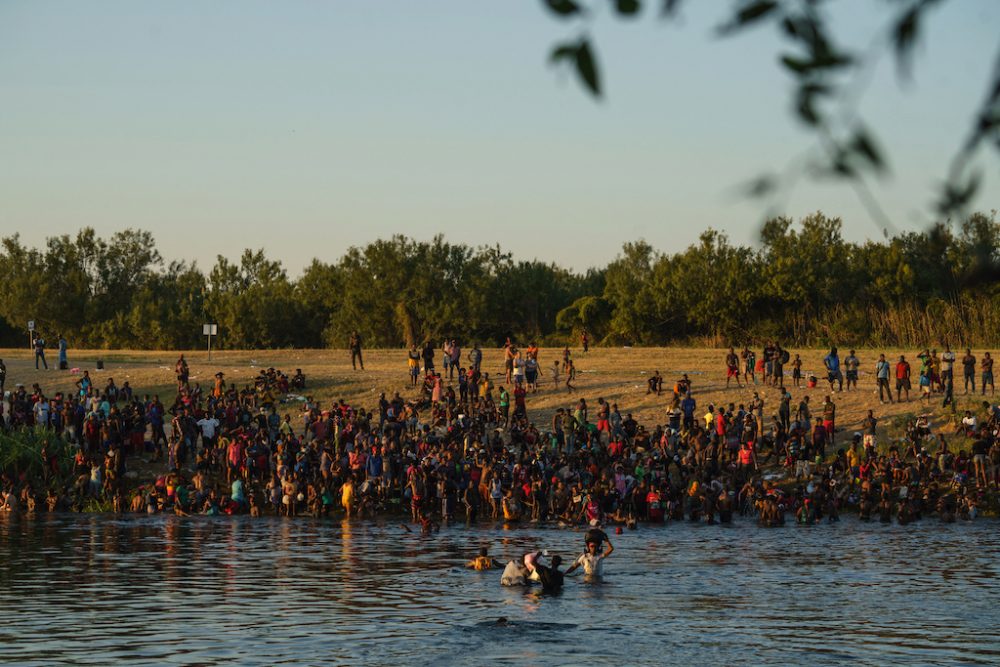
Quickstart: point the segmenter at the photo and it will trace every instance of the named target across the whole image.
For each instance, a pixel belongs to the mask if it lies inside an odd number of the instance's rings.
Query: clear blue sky
[[[734,196],[733,187],[768,169],[780,169],[810,141],[789,113],[789,80],[776,64],[779,42],[770,27],[722,41],[711,35],[730,3],[688,1],[679,20],[665,23],[650,13],[629,23],[596,16],[590,30],[597,42],[607,95],[597,104],[584,94],[573,77],[546,64],[552,44],[575,33],[572,24],[557,21],[535,0],[495,2],[451,1],[87,1],[4,0],[0,7],[0,235],[18,233],[30,244],[89,225],[106,235],[128,226],[151,229],[165,258],[195,260],[208,270],[219,253],[234,258],[246,247],[263,247],[295,276],[314,257],[333,262],[349,247],[401,232],[424,240],[439,232],[456,242],[500,244],[520,258],[541,258],[579,269],[607,263],[626,241],[643,238],[664,251],[681,250],[711,225],[740,243],[755,243],[763,206]],[[877,186],[876,195],[899,230],[927,225],[930,201],[982,95],[1000,35],[1000,1],[953,0],[936,12],[919,50],[912,84],[899,85],[892,61],[882,62],[861,107],[892,160],[893,176]],[[880,238],[880,230],[846,186],[803,183],[782,211],[796,217],[817,210],[842,217],[848,239]],[[867,45],[888,4],[874,0],[831,2],[840,34]],[[997,157],[986,155],[988,179],[976,207],[986,211],[1000,204]]]

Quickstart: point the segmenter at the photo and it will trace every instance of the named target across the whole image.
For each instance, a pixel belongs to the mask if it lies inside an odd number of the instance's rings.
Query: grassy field
[[[561,358],[561,349],[541,349],[541,388],[528,399],[529,415],[539,428],[545,431],[556,408],[574,406],[579,397],[585,397],[594,410],[598,396],[617,404],[623,414],[630,412],[643,424],[664,423],[674,381],[684,372],[690,376],[700,415],[709,404],[749,403],[755,390],[762,392],[768,413],[777,413],[778,389],[769,387],[725,388],[724,350],[691,348],[597,348],[586,354],[574,347],[572,356],[578,369],[577,392],[569,396],[564,388],[553,388],[550,370],[553,363]],[[185,351],[191,370],[191,381],[208,389],[217,371],[223,371],[230,382],[247,383],[262,369],[274,367],[290,374],[300,367],[307,376],[307,392],[325,405],[340,398],[351,404],[369,408],[376,407],[379,392],[399,393],[405,398],[416,396],[416,389],[410,389],[405,350],[365,350],[365,370],[353,371],[347,350],[270,350],[266,351],[214,351],[210,362],[205,351]],[[99,387],[111,376],[119,386],[127,380],[138,394],[159,393],[166,403],[175,395],[173,366],[180,353],[168,351],[69,350],[70,368],[89,369]],[[859,350],[862,367],[858,391],[832,394],[838,406],[838,430],[849,432],[858,428],[869,408],[888,425],[908,414],[926,411],[918,401],[894,405],[879,405],[873,371],[879,351]],[[0,351],[8,369],[7,387],[38,382],[49,396],[58,390],[71,390],[79,375],[59,370],[35,371],[32,351],[25,349]],[[802,355],[804,376],[813,373],[822,379],[817,389],[792,389],[789,368],[785,379],[793,397],[793,410],[803,392],[809,393],[815,413],[829,391],[822,372],[825,350],[803,349],[790,352]],[[483,371],[503,382],[502,350],[484,349]],[[646,378],[656,369],[664,376],[664,396],[646,395]],[[948,430],[950,418],[940,410],[941,397],[933,396],[934,426]],[[955,386],[959,409],[978,407],[981,398],[961,395],[962,386]],[[913,351],[886,350],[888,360],[904,353],[917,370]],[[57,366],[57,354],[48,355],[50,368]],[[95,361],[104,360],[104,371],[96,371]],[[915,379],[911,397],[919,397]],[[440,371],[440,351],[435,360]]]

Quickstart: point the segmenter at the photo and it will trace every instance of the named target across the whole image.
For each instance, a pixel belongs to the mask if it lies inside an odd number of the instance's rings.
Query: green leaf
[[[682,0],[664,0],[663,5],[662,14],[665,16],[671,16],[676,13],[680,6]]]
[[[811,68],[811,62],[789,55],[784,55],[780,58],[782,63],[785,68],[790,70],[797,75],[803,75],[808,73]]]
[[[545,3],[552,12],[563,17],[569,17],[583,12],[582,7],[572,0],[545,0]]]
[[[756,0],[744,4],[732,19],[717,30],[722,34],[728,34],[748,26],[765,18],[780,6],[776,0]]]
[[[759,198],[767,196],[776,190],[778,185],[777,179],[771,175],[763,175],[754,179],[746,186],[745,190],[748,197]]]
[[[552,51],[549,59],[551,64],[556,64],[563,60],[570,59],[576,60],[578,45],[570,43],[564,43],[556,46]]]
[[[804,95],[800,95],[796,109],[799,118],[809,125],[814,126],[821,124],[821,117],[816,109],[812,96]]]
[[[897,59],[900,69],[908,74],[912,57],[912,51],[918,37],[919,29],[920,6],[916,5],[904,14],[895,27],[892,37]]]
[[[624,16],[632,16],[638,13],[641,7],[639,0],[615,0],[616,9],[618,13]]]
[[[859,129],[855,134],[851,147],[854,152],[864,157],[876,172],[883,172],[886,166],[880,152],[869,135],[864,129]]]
[[[942,197],[938,204],[938,210],[943,215],[948,215],[959,211],[967,206],[974,197],[981,184],[982,178],[982,171],[978,170],[969,177],[967,182],[963,185],[953,181],[945,184],[943,190]]]
[[[580,43],[577,49],[576,58],[577,70],[579,75],[594,96],[600,96],[600,82],[596,62],[590,47],[588,40],[584,39]]]

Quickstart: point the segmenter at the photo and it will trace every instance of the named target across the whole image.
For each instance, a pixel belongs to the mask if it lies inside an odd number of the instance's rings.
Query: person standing
[[[726,370],[726,387],[729,388],[731,379],[735,377],[739,389],[741,387],[739,377],[739,359],[734,350],[731,346],[725,358]]]
[[[408,367],[411,383],[411,387],[416,387],[419,373],[420,363],[420,353],[416,345],[413,345],[408,352]]]
[[[991,391],[991,395],[994,395],[993,366],[993,361],[990,352],[985,352],[980,363],[981,373],[981,391],[982,395],[985,395],[987,383],[989,386]]]
[[[614,549],[610,542],[606,542],[608,546],[608,550],[602,553],[599,548],[599,543],[592,541],[586,541],[586,551],[565,571],[566,576],[581,566],[584,568],[584,576],[586,580],[590,580],[599,579],[603,573],[603,561],[613,553]]]
[[[763,433],[764,398],[757,392],[754,392],[752,401],[750,403],[750,410],[756,423],[756,432],[758,435]]]
[[[473,344],[473,346],[469,353],[468,357],[472,370],[479,372],[480,370],[482,359],[482,351],[479,349],[478,344]]]
[[[435,351],[435,347],[432,341],[427,340],[422,350],[421,354],[424,364],[424,374],[430,374],[435,368],[434,363]]]
[[[878,419],[874,415],[872,410],[868,410],[866,418],[862,421],[863,437],[863,445],[866,453],[870,454],[874,454],[876,446],[877,430]]]
[[[945,348],[940,360],[941,369],[940,378],[940,383],[943,388],[949,380],[953,380],[953,374],[956,357],[955,353],[951,351],[949,345],[945,345]]]
[[[442,350],[442,360],[444,373],[449,375],[449,377],[454,377],[451,375],[452,349],[451,340],[446,338],[443,343]]]
[[[827,433],[827,440],[832,448],[834,446],[835,434],[835,426],[836,406],[831,397],[827,396],[824,403],[823,410],[823,426]]]
[[[744,363],[744,383],[749,384],[751,378],[755,386],[757,384],[756,377],[756,354],[749,347],[745,347],[741,355]]]
[[[0,398],[2,398],[4,394],[4,389],[6,378],[7,370],[5,365],[2,359],[0,359]]]
[[[901,401],[901,392],[905,390],[908,403],[909,397],[911,370],[910,364],[905,359],[905,355],[900,355],[899,360],[896,365],[895,375],[896,379],[897,403]]]
[[[800,401],[797,412],[797,420],[799,424],[799,428],[803,433],[808,434],[811,429],[811,412],[809,404],[810,398],[807,394]]]
[[[858,373],[860,364],[860,361],[856,355],[854,350],[852,349],[844,361],[846,372],[847,386],[847,390],[850,391],[852,387],[857,390]]]
[[[352,369],[356,370],[360,364],[361,371],[364,369],[362,354],[362,339],[358,331],[354,330],[351,334],[349,340],[349,346],[351,354]]]
[[[838,391],[843,391],[843,375],[841,371],[839,355],[836,347],[832,347],[829,354],[823,360],[828,372],[828,379],[830,386],[830,390],[834,392],[834,383],[838,381]]]
[[[791,395],[784,386],[780,386],[779,420],[784,429],[788,431],[790,427],[790,404],[792,399]]]
[[[47,364],[45,357],[45,339],[40,335],[36,335],[34,342],[35,363],[36,371],[39,367],[39,362],[40,360],[45,370],[49,370]]]
[[[585,353],[589,352],[589,336],[588,332],[585,328],[581,335],[581,341],[583,352]]]
[[[875,370],[878,387],[880,403],[884,404],[886,401],[886,395],[890,404],[894,403],[891,395],[892,390],[889,384],[890,363],[885,359],[885,354],[880,354],[878,362],[876,364]]]
[[[451,339],[451,363],[449,376],[449,380],[453,378],[456,371],[460,369],[461,355],[461,348],[456,339]]]
[[[183,354],[181,354],[175,365],[175,375],[178,387],[179,390],[188,383],[190,373],[188,364]]]
[[[568,393],[572,393],[575,388],[572,384],[572,381],[576,379],[576,369],[571,359],[565,375],[565,385],[567,389]]]
[[[518,349],[512,344],[511,345],[508,338],[508,343],[504,347],[505,379],[508,384],[512,384],[513,380],[514,360]]]
[[[962,359],[964,382],[964,393],[968,395],[971,383],[971,390],[974,395],[975,391],[975,373],[977,358],[971,353],[971,349],[967,349],[965,354]]]
[[[68,343],[64,336],[61,333],[58,337],[59,365],[60,370],[68,370],[68,356],[67,358]]]

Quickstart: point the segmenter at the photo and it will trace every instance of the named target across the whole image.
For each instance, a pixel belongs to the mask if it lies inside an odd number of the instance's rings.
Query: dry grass
[[[561,349],[541,349],[541,390],[527,400],[529,415],[542,431],[547,428],[555,408],[574,406],[579,397],[585,397],[594,410],[598,396],[618,404],[622,413],[631,412],[643,424],[664,423],[670,398],[669,389],[682,372],[690,375],[700,414],[708,404],[749,403],[754,390],[763,392],[767,410],[777,412],[778,389],[759,387],[725,389],[724,350],[695,348],[598,348],[586,354],[576,347],[572,354],[578,369],[577,391],[572,396],[553,389],[550,368],[561,355]],[[210,363],[205,351],[185,352],[191,369],[191,381],[210,387],[215,372],[222,370],[230,382],[246,383],[262,369],[272,366],[289,373],[301,367],[308,378],[308,393],[324,404],[341,398],[351,404],[374,408],[380,392],[399,393],[405,398],[417,395],[409,386],[405,350],[365,350],[366,371],[352,371],[349,353],[343,350],[271,350],[267,351],[214,351]],[[138,394],[159,393],[167,402],[174,394],[173,367],[179,353],[163,351],[116,351],[70,350],[71,366],[89,370],[100,387],[110,375],[119,386],[127,379]],[[879,351],[861,350],[862,371],[858,391],[833,394],[838,410],[838,427],[848,431],[856,430],[870,408],[881,418],[923,411],[918,401],[896,405],[879,405],[872,371]],[[32,352],[22,349],[0,351],[9,371],[7,385],[40,383],[48,396],[58,390],[71,390],[78,375],[56,370],[35,371]],[[814,373],[822,378],[822,359],[826,350],[802,349],[790,351],[802,355],[804,375]],[[803,392],[809,392],[815,413],[828,393],[825,381],[814,389],[792,389],[789,369],[786,379],[796,405]],[[484,350],[483,371],[502,381],[502,350]],[[646,394],[646,378],[657,368],[664,377],[665,395],[658,397]],[[980,400],[961,395],[961,386],[955,386],[960,409],[977,407]],[[914,351],[902,351],[917,369]],[[900,350],[885,350],[888,359],[898,358]],[[104,371],[94,370],[97,358],[105,361]],[[56,366],[56,354],[50,355],[50,367]],[[939,396],[931,404],[940,406]],[[440,371],[440,352],[436,360]]]

